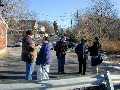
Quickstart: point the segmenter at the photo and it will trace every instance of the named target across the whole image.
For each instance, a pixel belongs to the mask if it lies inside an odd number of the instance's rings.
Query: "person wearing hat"
[[[78,57],[79,67],[79,74],[85,75],[86,69],[86,60],[87,48],[85,44],[86,41],[82,38],[80,43],[77,45],[75,49],[75,53],[76,53]]]

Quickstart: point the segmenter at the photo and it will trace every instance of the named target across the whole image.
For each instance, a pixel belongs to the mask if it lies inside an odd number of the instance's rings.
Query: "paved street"
[[[25,72],[25,64],[22,60],[21,62],[20,55],[21,49],[19,48],[8,48],[8,56],[7,56],[4,58],[0,60],[0,83],[1,85],[4,84],[8,85],[14,83],[12,84],[16,83],[21,84],[26,83],[26,84],[29,82],[24,80]],[[77,74],[78,70],[78,64],[76,55],[73,53],[67,53],[67,55],[65,67],[65,71],[66,73],[61,75],[57,74],[57,62],[54,50],[53,52],[53,59],[52,64],[50,70],[50,79],[53,80],[57,80],[66,79],[84,77],[82,78],[87,77],[94,77],[96,76],[96,72],[95,67],[91,67],[90,65],[90,61],[88,59],[87,64],[87,72],[85,76],[84,76]],[[105,70],[109,70],[110,71],[112,75],[119,75],[120,73],[120,64],[118,63],[120,60],[120,58],[112,58],[111,56],[111,58],[107,60],[109,61],[104,61],[99,67],[99,74],[104,74]],[[34,80],[36,79],[36,75],[34,72],[33,78],[34,76]],[[112,62],[112,59],[116,59],[116,62]],[[30,85],[30,82],[29,83]],[[35,86],[36,88],[36,85]]]
[[[8,48],[8,56],[3,59],[3,61],[1,58],[0,63],[0,79],[4,81],[7,80],[7,81],[15,80],[19,79],[17,80],[24,80],[25,72],[25,63],[21,61],[20,56],[21,49],[19,48]],[[55,54],[55,52],[53,52],[53,59],[52,64],[50,70],[50,75],[51,79],[58,79],[67,78],[74,77],[78,77],[81,75],[77,74],[78,70],[78,64],[76,55],[73,53],[67,53],[66,63],[65,66],[65,70],[66,74],[60,75],[57,74],[57,62]],[[99,67],[99,73],[103,74],[106,71],[104,70],[108,70],[113,74],[111,75],[116,75],[120,74],[120,65],[119,63],[111,64],[106,62],[110,62],[109,61],[105,61],[106,63],[101,64]],[[90,65],[90,61],[88,59],[87,64],[87,71],[86,76],[91,75],[89,76],[93,75],[96,75],[96,72],[95,67],[91,67]],[[116,61],[119,61],[119,59],[116,59]],[[35,78],[35,73],[34,76]]]

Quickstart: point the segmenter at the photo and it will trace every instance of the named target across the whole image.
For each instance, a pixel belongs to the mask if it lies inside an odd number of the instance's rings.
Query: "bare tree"
[[[108,39],[115,37],[113,38],[117,37],[118,39],[119,34],[117,34],[118,33],[120,33],[120,32],[118,32],[119,30],[119,19],[117,15],[117,10],[115,9],[113,4],[108,0],[91,0],[93,4],[87,11],[86,9],[86,13],[80,15],[77,10],[77,15],[75,17],[77,20],[77,22],[79,21],[79,26],[78,23],[76,23],[75,26],[75,30],[77,30],[78,36],[84,37],[87,38],[91,38],[91,40],[94,36],[98,36],[100,38],[110,38]],[[115,36],[114,37],[112,33],[114,33]],[[116,32],[116,35],[115,34]]]
[[[91,7],[91,11],[88,15],[88,16],[92,23],[92,27],[93,27],[96,33],[95,34],[100,37],[103,38],[104,36],[108,36],[109,38],[109,34],[107,34],[113,30],[115,31],[117,29],[115,28],[117,24],[115,24],[119,22],[116,22],[116,19],[118,19],[117,14],[117,9],[115,9],[113,4],[111,4],[113,3],[109,1],[111,0],[94,0],[93,2],[94,4],[92,8]]]
[[[19,20],[36,20],[36,16],[37,17],[35,12],[32,11],[27,8],[27,5],[26,0],[2,0],[2,2],[4,6],[1,15],[2,13],[2,16],[6,21],[9,27],[8,33],[8,37],[9,36],[11,41],[16,41],[17,37],[19,37],[19,30],[18,32],[19,27],[18,22],[19,24]]]
[[[6,20],[10,17],[15,17],[17,19],[34,19],[35,17],[34,18],[35,14],[34,12],[29,10],[27,7],[26,1],[24,0],[4,0],[2,1],[4,5],[4,7],[2,13],[2,15]]]

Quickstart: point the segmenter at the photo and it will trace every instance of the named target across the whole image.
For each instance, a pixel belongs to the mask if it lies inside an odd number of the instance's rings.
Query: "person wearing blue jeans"
[[[64,36],[60,38],[60,39],[56,44],[54,48],[55,52],[56,50],[56,54],[58,61],[58,73],[63,74],[64,72],[64,71],[65,57],[68,45],[67,44],[65,37]]]
[[[28,80],[32,80],[32,74],[34,70],[34,67],[35,63],[30,63],[26,62],[26,75],[25,79]]]
[[[22,51],[21,55],[22,61],[24,61],[26,64],[26,74],[25,79],[28,80],[32,80],[32,74],[34,70],[34,64],[36,60],[37,54],[35,50],[35,44],[32,39],[32,36],[33,34],[31,30],[27,30],[29,31],[26,31],[26,34],[24,38],[23,36],[22,45]]]
[[[60,73],[64,73],[64,68],[65,60],[65,56],[59,56],[57,57],[58,61],[58,72]]]
[[[28,80],[32,80],[32,64],[30,62],[30,64],[26,62],[26,75],[25,79]]]

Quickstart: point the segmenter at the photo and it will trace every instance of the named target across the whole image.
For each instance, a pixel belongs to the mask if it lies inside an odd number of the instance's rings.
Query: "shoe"
[[[58,74],[61,74],[61,72],[58,72]]]
[[[81,72],[76,73],[79,74],[81,74]]]
[[[61,74],[65,74],[65,72],[61,72]]]
[[[43,79],[43,81],[48,81],[50,79]]]
[[[85,75],[85,73],[82,73],[82,75]]]
[[[39,84],[43,81],[41,80],[36,80],[36,83]]]

